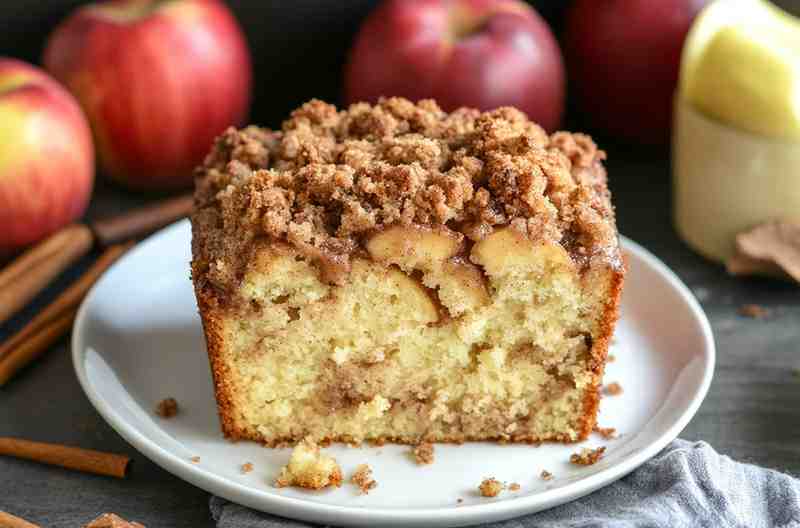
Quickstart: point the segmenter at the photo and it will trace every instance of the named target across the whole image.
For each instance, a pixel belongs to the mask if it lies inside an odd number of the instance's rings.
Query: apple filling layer
[[[615,275],[611,268],[595,267],[580,271],[561,245],[536,245],[509,227],[496,231],[467,250],[460,234],[409,227],[392,227],[372,236],[366,244],[367,255],[353,259],[347,278],[339,286],[322,282],[317,267],[288,245],[274,244],[260,248],[247,270],[238,292],[241,302],[219,315],[222,350],[218,351],[232,399],[229,427],[248,437],[275,444],[307,437],[355,442],[392,440],[401,442],[506,439],[514,441],[577,440],[586,436],[594,424],[597,385],[610,331],[605,316],[615,304]]]

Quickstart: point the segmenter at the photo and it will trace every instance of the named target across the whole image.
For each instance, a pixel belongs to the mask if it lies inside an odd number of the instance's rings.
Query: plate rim
[[[671,425],[651,442],[624,459],[596,473],[564,486],[506,500],[486,503],[430,508],[391,509],[378,507],[348,506],[310,501],[300,498],[271,494],[231,480],[181,458],[160,446],[151,438],[119,415],[94,387],[89,380],[86,368],[85,326],[89,308],[104,277],[127,259],[175,231],[185,227],[189,221],[185,218],[162,229],[148,237],[111,266],[93,286],[82,302],[72,328],[71,351],[73,366],[82,389],[94,407],[107,423],[133,447],[157,465],[176,476],[212,494],[267,513],[307,521],[359,525],[418,525],[441,522],[449,526],[463,526],[480,522],[501,520],[541,511],[575,500],[610,484],[626,475],[654,456],[676,438],[698,411],[710,388],[716,364],[716,348],[712,329],[707,316],[692,292],[668,266],[644,247],[620,234],[621,247],[643,261],[662,277],[679,295],[699,328],[704,346],[702,379],[689,404]]]

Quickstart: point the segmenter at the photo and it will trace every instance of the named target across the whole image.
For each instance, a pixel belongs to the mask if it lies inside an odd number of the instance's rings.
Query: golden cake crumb
[[[606,427],[606,428],[595,425],[593,431],[595,432],[605,439],[611,439],[616,438],[616,429],[612,427]]]
[[[106,513],[101,515],[83,527],[86,528],[146,528],[142,524],[135,522],[130,522],[112,513]]]
[[[368,464],[362,464],[357,467],[351,478],[352,483],[359,487],[361,494],[368,494],[369,490],[373,489],[377,486],[377,482],[372,477],[372,470]]]
[[[513,492],[519,491],[521,488],[520,484],[515,482],[512,482],[508,487],[509,490]]]
[[[547,481],[552,480],[554,477],[551,473],[545,470],[543,470],[540,475],[540,479]]]
[[[738,311],[741,316],[757,319],[762,319],[768,317],[771,313],[769,309],[757,304],[745,304],[740,307]]]
[[[602,457],[607,447],[602,446],[595,449],[584,448],[578,453],[571,454],[570,462],[577,465],[581,465],[585,466],[592,465],[599,461]]]
[[[622,386],[617,382],[613,382],[608,384],[603,387],[604,394],[611,396],[616,396],[622,394],[623,392]]]
[[[247,462],[241,466],[241,473],[246,474],[251,472],[254,468],[253,464],[249,462]]]
[[[607,358],[607,363],[612,363],[616,361],[616,359],[615,355],[611,354],[609,354]]]
[[[164,399],[159,402],[156,408],[156,414],[161,417],[166,419],[174,417],[178,414],[179,409],[177,401],[174,398],[170,397]]]
[[[190,458],[190,461],[195,464],[199,463],[201,459],[200,458],[199,456],[194,456]]]
[[[425,465],[432,464],[434,460],[434,447],[431,443],[425,442],[414,447],[412,451],[413,456],[417,464],[421,465]]]
[[[342,472],[336,460],[322,452],[317,444],[310,438],[303,438],[293,450],[288,464],[282,468],[281,472],[275,482],[275,487],[283,487],[292,486],[311,489],[321,489],[332,485],[337,487],[341,487],[342,477]]]
[[[479,487],[480,494],[484,497],[495,497],[504,489],[504,485],[499,481],[494,478],[487,478],[482,481]]]

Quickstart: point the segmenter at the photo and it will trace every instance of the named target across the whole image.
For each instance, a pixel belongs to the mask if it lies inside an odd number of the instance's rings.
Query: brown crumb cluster
[[[200,458],[199,456],[194,456],[190,458],[190,461],[194,464],[195,464],[199,463],[201,459]]]
[[[142,524],[135,522],[130,522],[112,513],[105,513],[95,519],[85,526],[84,528],[146,528]]]
[[[446,114],[430,99],[415,104],[403,98],[387,98],[373,106],[361,102],[343,110],[315,99],[295,110],[278,132],[250,126],[242,130],[229,129],[219,138],[196,177],[193,272],[196,280],[205,280],[222,290],[234,283],[254,241],[262,239],[290,243],[324,268],[332,263],[346,273],[351,253],[358,249],[362,237],[384,227],[397,224],[448,228],[477,241],[491,232],[495,226],[510,225],[532,239],[564,244],[581,264],[598,257],[620,265],[615,226],[602,160],[606,157],[587,135],[560,132],[550,135],[512,107],[483,113],[467,108]],[[337,283],[342,274],[330,273],[326,279]]]
[[[770,310],[760,305],[756,304],[745,304],[740,307],[738,311],[741,316],[757,319],[764,319],[770,315]]]
[[[418,445],[413,448],[412,453],[414,459],[418,465],[428,465],[434,463],[434,446],[430,443],[426,442]]]
[[[603,446],[595,449],[583,448],[579,453],[575,453],[570,456],[570,462],[573,464],[586,466],[594,464],[600,460],[607,448]]]
[[[240,467],[241,473],[246,474],[252,472],[254,468],[253,464],[249,462],[248,462],[244,464]]]
[[[607,439],[612,439],[616,438],[616,429],[612,427],[606,427],[606,428],[595,425],[593,432],[599,434],[602,438]]]
[[[504,489],[504,485],[501,482],[494,478],[488,478],[483,480],[479,486],[479,491],[482,497],[496,497]]]
[[[545,481],[549,481],[553,479],[554,477],[551,473],[545,470],[543,470],[540,475],[540,478]]]
[[[359,488],[361,494],[368,494],[369,491],[377,486],[377,482],[372,477],[372,468],[367,464],[362,464],[357,466],[356,470],[351,477],[351,482]]]
[[[155,411],[157,415],[161,417],[166,419],[171,418],[177,415],[179,411],[178,403],[175,399],[170,397],[171,398],[166,398],[159,402],[157,406]]]
[[[521,485],[519,483],[513,482],[514,483],[510,483],[508,487],[509,491],[514,492],[518,491],[521,489]]]
[[[342,482],[342,472],[336,460],[321,451],[320,447],[313,438],[307,437],[302,440],[294,447],[287,465],[283,467],[274,484],[279,488],[291,486],[302,488],[319,490],[331,486],[340,487]]]
[[[617,382],[613,382],[608,384],[603,387],[603,394],[611,396],[615,396],[619,395],[623,393],[623,389],[621,385]]]

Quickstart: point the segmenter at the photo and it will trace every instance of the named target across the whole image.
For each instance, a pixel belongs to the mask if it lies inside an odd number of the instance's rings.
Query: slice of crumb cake
[[[517,110],[505,107],[485,114],[468,108],[445,114],[433,101],[412,102],[394,97],[373,105],[357,104],[344,111],[316,100],[296,109],[278,132],[253,127],[225,132],[197,173],[193,237],[192,274],[206,337],[223,431],[231,439],[253,439],[273,446],[310,437],[320,441],[456,442],[489,439],[515,442],[574,441],[586,438],[595,425],[599,386],[615,321],[624,272],[601,152],[588,136],[560,132],[549,136]]]

